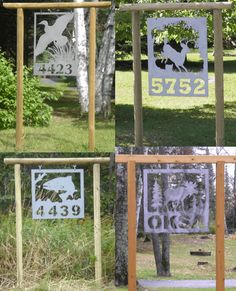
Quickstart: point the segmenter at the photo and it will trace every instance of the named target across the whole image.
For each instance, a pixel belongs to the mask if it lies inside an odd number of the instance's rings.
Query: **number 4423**
[[[174,78],[152,78],[152,89],[151,87],[152,93],[159,95],[161,94],[174,95],[178,96],[178,94],[183,95],[189,95],[193,90],[193,96],[205,95],[206,92],[205,87],[205,82],[203,79],[199,78],[196,79],[191,82],[191,79],[185,78],[180,79],[178,80]]]

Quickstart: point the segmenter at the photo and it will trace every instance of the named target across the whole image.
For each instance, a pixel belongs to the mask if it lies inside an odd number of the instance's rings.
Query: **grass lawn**
[[[214,89],[215,91],[213,56],[210,52],[208,55],[209,63],[209,77],[211,81],[209,84],[209,97],[160,97],[148,95],[148,83],[147,60],[143,60],[142,82],[143,102],[144,140],[144,146],[167,146],[198,146],[202,145],[215,146],[215,98]],[[130,146],[134,144],[133,98],[133,81],[132,62],[129,60],[117,63],[116,80],[116,145]],[[236,145],[236,52],[232,51],[227,51],[224,57],[224,62],[225,112],[225,146]],[[190,62],[195,60],[195,55],[193,53],[189,58]]]
[[[205,279],[215,280],[215,236],[209,235],[209,239],[201,239],[201,235],[171,235],[171,251],[170,256],[171,272],[172,276],[168,278],[158,277],[156,276],[154,256],[151,242],[144,242],[140,240],[138,241],[137,262],[137,278],[141,279],[150,280],[207,280]],[[236,235],[231,235],[225,238],[225,279],[236,279],[236,272],[234,269],[236,266]],[[201,249],[205,251],[211,251],[211,256],[206,257],[190,256],[190,250],[197,250]],[[197,265],[198,261],[208,262],[208,264],[200,266]],[[158,290],[180,290],[182,289],[162,288],[158,288]],[[201,289],[204,290],[214,290],[212,289]],[[234,289],[226,289],[230,291]]]
[[[25,132],[24,151],[30,152],[41,151],[39,152],[47,151],[60,152],[64,151],[71,152],[88,151],[88,116],[80,116],[79,111],[78,95],[77,91],[72,88],[67,88],[67,84],[60,82],[62,83],[56,83],[56,87],[42,86],[45,89],[49,91],[54,90],[60,90],[63,92],[63,96],[58,99],[60,100],[49,103],[51,104],[54,110],[52,119],[48,127],[25,127]],[[114,150],[115,139],[114,118],[106,119],[97,116],[95,127],[95,150],[101,152],[110,152]],[[0,152],[11,152],[15,150],[15,129],[0,130]]]

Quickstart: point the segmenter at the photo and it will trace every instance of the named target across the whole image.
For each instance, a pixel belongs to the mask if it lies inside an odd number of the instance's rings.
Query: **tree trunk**
[[[78,51],[78,72],[76,80],[77,82],[77,87],[79,94],[79,100],[81,107],[81,112],[83,113],[88,112],[89,99],[88,96],[88,43],[86,29],[85,13],[85,9],[84,9],[78,8],[80,9],[75,9],[76,17],[75,23],[77,35],[76,35]],[[82,0],[74,0],[74,2],[85,2]]]
[[[99,52],[96,74],[96,112],[101,112],[106,117],[110,115],[111,111],[111,99],[113,88],[114,79],[115,63],[115,28],[114,30],[115,22],[115,4],[114,0],[112,2],[112,6],[109,13],[105,31],[103,35],[102,42]]]
[[[216,220],[215,219],[215,207],[216,203],[215,196],[215,192],[216,192],[214,180],[215,180],[214,176],[215,176],[212,164],[206,164],[206,166],[209,171],[209,207],[210,207],[209,211],[210,215],[210,221]],[[209,149],[210,148],[206,147],[206,155],[209,155],[210,153]]]
[[[116,257],[115,266],[115,285],[118,286],[127,285],[128,281],[128,226],[127,221],[128,217],[127,204],[127,168],[122,164],[118,164],[116,167],[116,199],[114,217],[115,215],[115,259]]]
[[[170,243],[169,234],[167,233],[164,233],[160,234],[152,234],[152,241],[155,260],[156,266],[156,271],[158,276],[167,276],[165,277],[171,276],[170,271]],[[163,191],[168,187],[168,183],[166,179],[166,175],[162,175]],[[160,146],[159,153],[160,154],[165,154],[165,148],[161,147]],[[166,164],[162,164],[160,168],[167,168]]]
[[[162,257],[160,243],[160,234],[152,233],[151,237],[152,241],[153,248],[155,261],[156,267],[156,271],[158,276],[162,276],[163,271],[162,264]]]

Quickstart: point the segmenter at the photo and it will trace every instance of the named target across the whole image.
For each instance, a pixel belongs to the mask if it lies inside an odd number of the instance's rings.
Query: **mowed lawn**
[[[88,152],[88,115],[82,116],[81,117],[77,91],[73,88],[67,87],[66,83],[59,83],[54,87],[47,87],[43,86],[43,89],[50,90],[59,90],[63,92],[63,96],[59,98],[59,100],[51,102],[50,104],[54,109],[52,119],[48,127],[25,127],[24,147],[22,151],[33,152],[53,152]],[[95,151],[100,152],[110,152],[114,150],[115,140],[115,126],[114,115],[108,119],[98,116],[96,116],[95,132]],[[0,152],[10,152],[15,151],[15,129],[0,130]]]
[[[158,280],[201,280],[210,279],[215,280],[215,235],[202,236],[200,235],[171,235],[170,261],[172,276],[168,278],[158,277],[157,279],[153,251],[151,242],[143,242],[143,238],[138,241],[137,259],[137,279]],[[236,235],[225,236],[225,279],[236,279]],[[198,251],[196,250],[211,251],[211,256],[191,256],[189,251]],[[180,290],[182,289],[162,288],[157,290]],[[198,266],[197,262],[207,262],[207,265]],[[212,289],[201,289],[204,290],[214,290]]]
[[[169,97],[165,96],[161,97],[153,96],[148,96],[148,83],[147,60],[143,60],[142,82],[143,104],[144,146],[157,146],[161,145],[166,146],[200,146],[202,145],[215,146],[215,90],[214,73],[213,56],[211,51],[208,55],[209,63],[209,97]],[[133,106],[133,82],[132,61],[128,60],[121,63],[117,62],[116,79],[116,145],[121,145],[126,146],[134,144],[134,129]],[[225,104],[224,108],[225,116],[225,145],[231,146],[236,144],[236,51],[225,51],[224,62],[224,92]],[[194,62],[197,57],[193,53],[187,60]]]

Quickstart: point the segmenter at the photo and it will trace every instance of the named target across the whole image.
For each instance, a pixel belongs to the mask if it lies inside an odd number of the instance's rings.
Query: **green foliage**
[[[154,11],[148,12],[144,11],[140,16],[141,21],[140,25],[141,33],[141,43],[142,53],[147,53],[147,18],[156,17],[156,18],[165,17],[207,17],[207,25],[208,43],[211,48],[213,46],[214,32],[213,22],[212,11],[208,10],[188,10],[190,11],[182,10],[177,11]],[[130,12],[117,12],[116,15],[116,52],[117,58],[123,58],[132,51],[132,42],[131,21]],[[236,46],[236,9],[231,9],[229,10],[224,10],[222,14],[223,16],[223,32],[224,42],[225,48],[232,48]],[[182,39],[182,33],[176,33],[175,31],[170,35],[168,35],[168,39],[174,40],[178,42]],[[157,1],[151,0],[142,0],[138,3],[154,3]],[[127,0],[123,0],[118,4],[124,4],[131,2]],[[196,2],[195,0],[191,0],[187,2]],[[166,2],[165,0],[161,0],[158,2]],[[232,0],[233,4],[235,4],[236,0]],[[202,0],[197,1],[200,2],[207,2]],[[171,0],[170,2],[175,2],[175,0]],[[214,1],[206,1],[209,2],[216,2]]]
[[[48,126],[51,118],[52,111],[52,107],[44,103],[47,100],[57,100],[60,96],[53,94],[47,92],[41,91],[39,82],[38,78],[32,76],[32,71],[24,67],[24,124],[30,126]],[[5,58],[4,54],[0,52],[0,109],[1,107],[0,116],[0,129],[14,128],[16,124],[15,114],[16,116],[16,76],[13,71],[13,67],[12,63]]]

